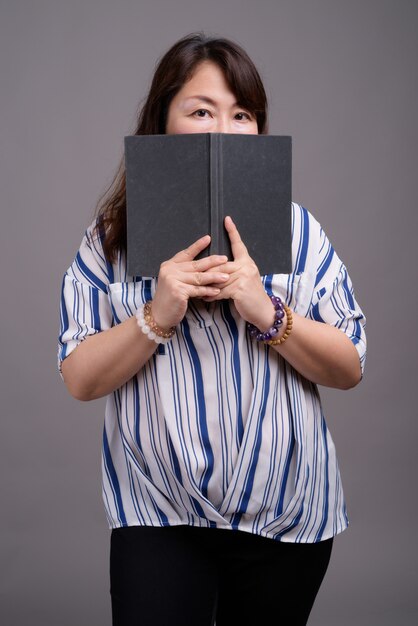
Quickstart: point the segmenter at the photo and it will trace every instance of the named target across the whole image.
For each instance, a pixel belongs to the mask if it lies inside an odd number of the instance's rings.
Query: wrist
[[[290,309],[283,303],[279,297],[270,294],[269,298],[273,312],[273,321],[268,322],[269,326],[256,326],[252,323],[248,323],[248,329],[251,337],[259,342],[265,342],[270,345],[278,345],[286,340],[291,331],[292,325],[292,314]]]
[[[187,309],[188,301],[179,300],[179,301],[172,298],[169,298],[167,293],[160,293],[157,289],[152,300],[152,315],[155,322],[160,328],[167,330],[178,325],[184,317]]]
[[[135,315],[137,320],[138,325],[141,330],[149,339],[154,341],[157,343],[167,343],[173,336],[175,332],[175,325],[168,328],[162,327],[158,324],[153,315],[152,306],[152,301],[149,301],[138,308]]]
[[[270,340],[266,340],[265,343],[271,346],[278,346],[285,342],[289,336],[292,330],[293,324],[293,314],[291,310],[286,304],[283,305],[285,314],[283,320],[283,324],[280,329],[276,336]]]
[[[264,298],[262,303],[259,303],[250,319],[247,318],[246,321],[250,324],[258,328],[262,332],[266,332],[272,325],[274,321],[275,315],[275,311],[274,306],[268,294],[264,291]]]

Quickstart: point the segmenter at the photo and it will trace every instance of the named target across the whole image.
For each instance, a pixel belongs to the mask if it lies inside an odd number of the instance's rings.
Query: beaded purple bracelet
[[[267,331],[263,333],[257,327],[250,323],[247,324],[250,336],[258,341],[269,341],[275,338],[279,331],[283,323],[284,313],[285,315],[285,309],[281,299],[277,296],[273,295],[269,295],[270,299],[274,307],[275,311],[275,315],[273,324],[271,328]]]

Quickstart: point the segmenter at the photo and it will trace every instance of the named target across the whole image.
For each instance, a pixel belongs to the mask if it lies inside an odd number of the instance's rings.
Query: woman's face
[[[257,122],[255,116],[248,111],[237,105],[235,96],[231,91],[220,68],[214,63],[210,61],[204,61],[198,65],[191,79],[187,81],[171,101],[168,112],[166,128],[166,134],[205,133],[209,132],[224,133],[258,134]]]

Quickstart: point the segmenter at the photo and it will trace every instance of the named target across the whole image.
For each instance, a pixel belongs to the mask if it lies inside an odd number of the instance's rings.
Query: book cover
[[[224,226],[224,217],[229,214],[236,224],[241,236],[261,274],[291,273],[291,136],[201,133],[196,134],[125,136],[127,216],[127,246],[128,274],[136,276],[157,276],[161,264],[205,234],[211,234],[211,245],[200,255],[225,254],[233,260],[228,236]]]

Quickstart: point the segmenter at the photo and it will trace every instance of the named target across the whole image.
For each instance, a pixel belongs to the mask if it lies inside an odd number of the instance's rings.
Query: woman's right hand
[[[75,398],[82,400],[90,400],[107,395],[124,384],[137,373],[155,352],[156,344],[140,331],[135,315],[109,329],[87,337],[62,363],[62,373],[68,389]],[[152,306],[152,315],[157,325],[164,329],[177,325],[185,315],[190,297],[217,296],[220,288],[212,287],[211,283],[222,284],[229,276],[216,269],[228,260],[225,256],[211,256],[198,260],[194,258],[210,243],[210,236],[205,236],[161,265],[157,287]]]
[[[152,315],[155,322],[160,328],[167,329],[180,323],[186,312],[190,298],[214,297],[220,293],[220,289],[211,285],[220,284],[229,280],[229,275],[215,269],[227,261],[227,256],[213,255],[198,260],[194,258],[210,244],[210,236],[206,235],[192,244],[186,249],[179,252],[169,260],[161,264],[156,290],[152,304]]]

